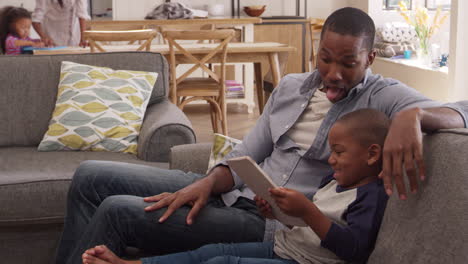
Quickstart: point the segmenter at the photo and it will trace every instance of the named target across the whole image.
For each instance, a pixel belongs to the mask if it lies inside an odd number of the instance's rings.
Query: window
[[[398,5],[398,4],[400,1],[405,2],[408,9],[411,9],[412,4],[412,0],[383,0],[383,9],[386,10],[396,10],[399,8]],[[432,1],[430,0],[425,0],[428,1]],[[435,0],[431,0],[433,1]]]
[[[451,0],[425,0],[425,5],[428,10],[434,10],[438,8],[439,6],[443,9],[441,10],[450,10],[451,4]]]

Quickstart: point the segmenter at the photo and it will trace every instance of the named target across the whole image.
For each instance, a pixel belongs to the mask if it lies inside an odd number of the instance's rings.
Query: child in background
[[[196,250],[147,258],[135,261],[122,260],[105,246],[97,246],[84,252],[82,259],[84,264],[126,264],[203,263],[207,264],[236,263],[250,264],[265,263],[287,264],[330,263],[365,263],[373,250],[388,198],[382,183],[378,176],[382,169],[382,152],[390,121],[384,113],[372,109],[361,109],[343,116],[330,129],[328,138],[331,154],[328,160],[335,173],[324,178],[312,201],[301,193],[294,190],[281,187],[269,190],[278,206],[286,214],[302,218],[309,227],[294,227],[278,230],[275,235],[275,242],[260,242],[229,244],[213,244],[204,246]],[[272,218],[271,207],[262,199],[256,197],[257,206],[265,217]]]
[[[40,47],[44,47],[44,43],[37,39],[31,39],[29,36],[32,23],[31,17],[31,13],[25,9],[20,7],[8,6],[0,9],[0,44],[2,53],[9,55],[16,55],[21,54],[22,48],[27,46]]]

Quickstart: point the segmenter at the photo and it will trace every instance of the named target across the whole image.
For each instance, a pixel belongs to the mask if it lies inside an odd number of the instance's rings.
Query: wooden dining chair
[[[226,71],[227,45],[236,33],[232,30],[196,30],[194,31],[164,31],[163,36],[168,41],[170,53],[171,99],[173,103],[183,110],[184,106],[193,101],[198,100],[206,100],[210,105],[211,122],[214,133],[219,133],[218,124],[220,122],[222,134],[228,135],[227,126],[226,91],[225,85]],[[177,40],[191,40],[195,41],[206,40],[220,41],[210,45],[214,46],[208,53],[200,54],[191,53],[180,44]],[[219,74],[216,74],[208,65],[211,59],[216,56],[218,58],[216,63],[219,63]],[[176,66],[182,62],[185,64],[194,64],[189,69],[180,73],[177,77]],[[209,77],[188,77],[198,69]],[[176,59],[176,53],[181,55],[183,59]]]
[[[148,29],[152,28],[148,25],[134,24],[132,24],[110,23],[112,24],[105,23],[107,24],[90,24],[92,25],[87,24],[87,26],[86,30],[99,31],[121,31],[136,30]],[[132,45],[136,42],[140,44],[144,41],[139,40],[141,41],[130,41],[129,40],[128,45]],[[109,45],[113,42],[100,42],[106,45]]]
[[[132,42],[137,41],[143,41],[143,43],[138,46],[136,50],[139,51],[145,50],[148,51],[150,50],[152,40],[156,37],[157,31],[150,29],[143,29],[139,30],[125,30],[103,31],[98,31],[92,30],[88,31],[84,31],[84,36],[85,40],[89,42],[90,47],[92,54],[97,50],[101,52],[107,52],[98,42],[121,41],[128,41]]]
[[[309,33],[311,46],[310,47],[310,58],[309,63],[306,64],[306,69],[307,71],[311,71],[315,69],[316,65],[316,58],[318,49],[318,45],[320,40],[320,35],[325,21],[324,19],[310,18],[309,19]]]
[[[186,31],[207,30],[215,30],[217,25],[213,24],[206,24],[202,25],[194,24],[181,24],[179,25],[165,25],[157,26],[157,29],[160,34],[162,38],[162,43],[164,44],[168,44],[168,42],[164,37],[163,32],[168,31]],[[206,40],[199,40],[195,43],[202,43]]]

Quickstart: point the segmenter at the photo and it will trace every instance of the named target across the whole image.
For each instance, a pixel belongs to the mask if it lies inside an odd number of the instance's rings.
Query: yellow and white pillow
[[[209,160],[208,169],[207,174],[211,169],[211,168],[223,160],[226,155],[238,144],[242,143],[242,141],[237,139],[220,134],[215,133],[212,147]]]
[[[115,70],[108,68],[87,65],[64,61],[62,62],[60,79],[56,104],[49,127],[38,148],[39,151],[80,150],[137,153],[137,141],[141,125],[152,90],[158,75],[154,72]]]

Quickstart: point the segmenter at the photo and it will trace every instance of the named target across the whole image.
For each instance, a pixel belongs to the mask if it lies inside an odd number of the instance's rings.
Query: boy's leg
[[[215,257],[204,262],[200,262],[203,264],[267,264],[265,263],[272,264],[299,264],[299,263],[293,260],[288,259],[276,258],[247,258],[235,256],[226,255],[224,256]]]
[[[152,167],[125,163],[102,161],[85,161],[78,167],[72,180],[67,199],[67,209],[64,229],[60,243],[56,255],[56,264],[63,264],[68,258],[85,231],[91,218],[105,198],[114,195],[132,195],[144,197],[154,195],[163,192],[174,192],[192,183],[203,175],[191,174],[187,174],[181,171],[159,169]]]
[[[222,244],[211,244],[203,246],[195,250],[161,256],[146,258],[141,259],[143,264],[169,264],[176,263],[181,264],[204,263],[240,263],[238,259],[253,259],[258,261],[255,263],[268,263],[277,258],[273,251],[273,242],[252,242],[248,243]]]

